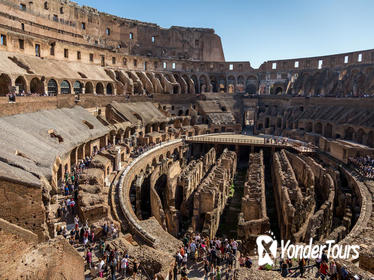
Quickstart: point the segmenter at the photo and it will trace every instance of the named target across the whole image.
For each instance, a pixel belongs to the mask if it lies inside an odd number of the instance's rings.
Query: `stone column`
[[[115,161],[115,165],[114,167],[116,171],[120,171],[122,167],[121,164],[121,149],[120,147],[116,147],[117,155],[116,153]]]

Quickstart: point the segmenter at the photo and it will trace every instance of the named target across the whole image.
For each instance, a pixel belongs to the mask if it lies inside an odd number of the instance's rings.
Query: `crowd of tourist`
[[[355,166],[358,170],[361,175],[367,178],[374,179],[374,158],[371,157],[367,155],[367,156],[350,157],[349,160],[349,162]]]
[[[282,278],[290,278],[299,277],[304,278],[308,269],[311,272],[312,276],[308,275],[309,278],[314,277],[315,279],[344,280],[360,280],[361,278],[357,275],[351,276],[345,266],[342,266],[339,268],[334,260],[329,260],[325,250],[321,256],[321,257],[312,262],[310,259],[306,259],[302,258],[298,260],[286,259],[287,260],[279,259],[279,268]]]
[[[238,245],[237,241],[217,238],[210,239],[197,233],[192,235],[186,234],[183,239],[183,245],[176,255],[176,263],[174,269],[174,279],[176,280],[179,273],[183,280],[188,279],[187,273],[189,268],[199,264],[203,265],[205,279],[214,279],[218,280],[225,279],[232,279],[234,266],[237,259]],[[244,260],[243,265],[249,265],[249,261]]]

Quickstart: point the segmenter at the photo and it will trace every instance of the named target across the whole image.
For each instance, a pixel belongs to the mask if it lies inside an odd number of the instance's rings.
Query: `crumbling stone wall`
[[[305,238],[305,242],[311,238],[315,240],[322,240],[326,238],[331,231],[333,219],[333,213],[335,205],[334,203],[335,195],[335,184],[328,170],[314,160],[313,158],[304,156],[303,158],[308,165],[312,170],[315,177],[315,191],[316,195],[315,200],[318,201],[319,207],[315,209],[315,213],[314,214],[309,221],[309,222]]]
[[[246,181],[244,185],[244,195],[242,199],[241,212],[239,215],[238,230],[238,238],[242,240],[243,249],[246,251],[253,250],[257,236],[264,233],[270,229],[270,224],[266,209],[265,178],[264,170],[265,168],[263,160],[263,152],[262,150],[258,153],[251,153],[249,157],[249,163]]]
[[[0,179],[0,218],[1,218],[33,232],[39,236],[39,240],[46,240],[49,236],[46,224],[46,216],[45,209],[42,198],[42,191],[41,187],[30,185],[26,185],[12,181]]]
[[[287,151],[285,152],[294,172],[299,187],[302,193],[303,199],[303,203],[305,218],[304,225],[294,235],[296,241],[304,240],[307,233],[307,227],[310,218],[313,214],[315,209],[315,177],[313,172],[309,165],[305,161],[295,154]]]
[[[80,182],[78,194],[78,204],[79,214],[83,221],[87,220],[90,224],[96,222],[101,219],[108,217],[109,210],[109,206],[107,204],[106,195],[104,191],[104,170],[95,168],[90,168],[85,170],[80,177]]]
[[[300,238],[301,234],[295,235],[305,223],[307,215],[307,210],[304,206],[304,197],[295,175],[294,171],[287,157],[286,153],[283,149],[282,151],[275,153],[273,157],[273,183],[278,217],[278,221],[280,228],[281,239],[295,241],[296,238]]]
[[[183,200],[180,206],[180,210],[183,216],[188,216],[192,208],[193,193],[198,187],[201,181],[206,174],[215,163],[216,159],[216,152],[214,148],[212,148],[203,156],[197,160],[192,160],[183,170],[183,171],[178,178],[177,188],[181,188],[183,191]]]
[[[194,203],[192,227],[196,231],[200,231],[200,230],[211,238],[214,237],[219,225],[220,217],[224,209],[229,193],[229,189],[233,181],[234,174],[236,170],[237,161],[237,157],[236,153],[225,149],[205,179],[201,183],[194,196]]]

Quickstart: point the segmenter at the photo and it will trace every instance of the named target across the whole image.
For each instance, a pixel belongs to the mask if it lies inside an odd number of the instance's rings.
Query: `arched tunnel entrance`
[[[162,206],[162,207],[165,211],[166,204],[166,200],[167,184],[167,176],[166,174],[162,174],[157,180],[155,184],[155,189],[157,193],[160,198]]]

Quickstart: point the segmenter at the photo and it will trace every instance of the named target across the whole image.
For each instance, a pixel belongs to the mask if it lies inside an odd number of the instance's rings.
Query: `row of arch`
[[[85,83],[77,80],[73,82],[67,80],[63,80],[59,81],[53,78],[46,80],[43,76],[42,78],[34,77],[29,81],[23,76],[18,76],[15,80],[13,86],[12,84],[12,80],[9,75],[3,73],[0,76],[0,96],[4,96],[8,94],[11,90],[12,86],[17,87],[19,93],[44,94],[46,93],[50,96],[54,96],[59,93],[64,94],[78,94],[82,93],[91,94],[107,94],[111,95],[115,93],[115,89],[112,83],[94,82],[89,81]]]
[[[213,75],[207,76],[209,75],[201,74],[198,79],[196,75],[192,75],[191,78],[194,83],[195,87],[195,92],[199,93],[212,91],[210,92],[218,92],[223,91],[225,92],[230,91],[234,92],[237,91],[246,92],[252,94],[256,94],[258,87],[258,78],[255,76],[248,76],[246,79],[242,74],[237,77],[231,75],[227,77],[222,75]]]
[[[374,130],[370,130],[361,128],[356,129],[351,126],[347,126],[343,129],[339,128],[335,129],[333,124],[328,122],[326,123],[319,121],[306,121],[303,127],[299,126],[298,120],[294,122],[285,120],[280,117],[277,118],[274,124],[270,124],[270,117],[266,117],[264,120],[264,123],[258,122],[257,127],[260,132],[264,128],[268,128],[273,127],[279,129],[303,129],[305,132],[318,134],[331,139],[342,139],[355,142],[360,144],[369,146],[370,147],[374,147]]]
[[[80,93],[105,94],[111,95],[116,93],[116,89],[114,83],[106,82],[95,82],[91,81],[83,82],[78,80],[72,81],[66,80],[59,80],[52,78],[47,80],[43,77],[35,77],[31,78],[22,76],[18,76],[12,85],[12,80],[9,75],[4,73],[0,75],[0,96],[4,96],[11,91],[11,87],[14,86],[18,88],[19,93],[23,92],[28,93],[47,94],[51,96],[56,95],[59,93],[64,94]],[[202,74],[201,76],[193,75],[189,77],[185,74],[176,74],[163,73],[166,80],[173,85],[172,93],[188,93],[219,92],[246,92],[252,94],[256,94],[258,87],[258,79],[254,76],[250,76],[246,78],[242,75],[236,77],[231,75],[227,77]],[[159,73],[155,73],[155,77],[162,85],[162,78]]]

